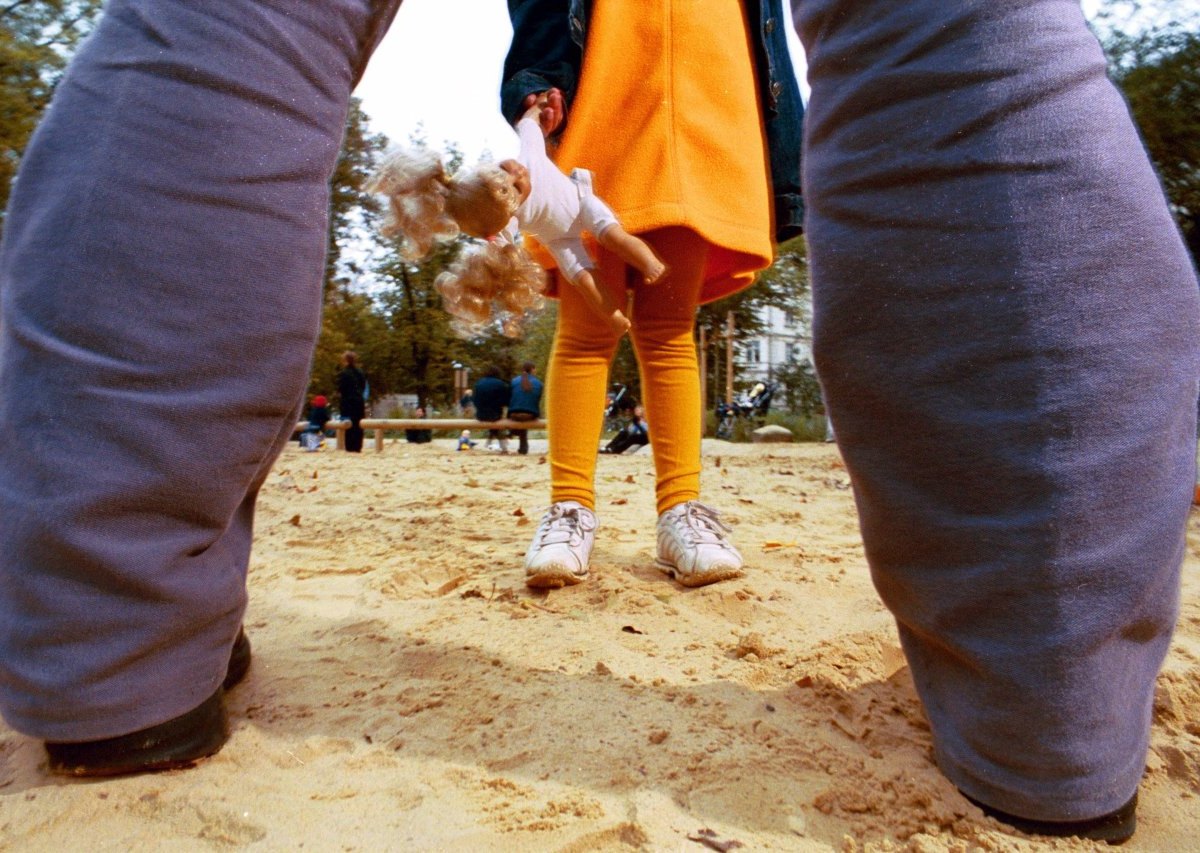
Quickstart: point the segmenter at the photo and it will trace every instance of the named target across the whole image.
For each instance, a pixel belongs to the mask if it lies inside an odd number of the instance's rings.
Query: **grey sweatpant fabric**
[[[35,737],[67,741],[119,735],[164,721],[196,707],[220,685],[246,603],[245,583],[256,493],[296,421],[319,325],[330,179],[339,149],[352,86],[400,0],[225,0],[219,3],[111,0],[97,30],[79,52],[20,166],[0,251],[0,709],[11,726]]]
[[[818,371],[855,490],[868,557],[877,589],[892,612],[934,735],[937,761],[959,789],[999,809],[1032,819],[1065,821],[1095,817],[1123,805],[1136,790],[1146,758],[1154,682],[1175,622],[1185,524],[1194,484],[1199,333],[1197,281],[1123,102],[1105,77],[1104,60],[1075,0],[922,0],[794,0],[793,11],[806,50],[812,91],[806,129],[804,189],[815,301],[815,345]]]

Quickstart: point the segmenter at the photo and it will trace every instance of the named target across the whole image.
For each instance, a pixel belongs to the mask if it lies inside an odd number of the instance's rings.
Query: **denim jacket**
[[[752,32],[757,33],[755,63],[769,155],[774,204],[776,242],[782,242],[802,232],[803,212],[800,184],[800,154],[803,107],[787,45],[785,28],[790,21],[783,16],[781,0],[744,0]],[[528,94],[556,87],[563,91],[568,108],[575,94],[586,38],[588,19],[593,0],[507,0],[514,33],[504,67],[500,108],[511,123],[520,117],[522,101]]]

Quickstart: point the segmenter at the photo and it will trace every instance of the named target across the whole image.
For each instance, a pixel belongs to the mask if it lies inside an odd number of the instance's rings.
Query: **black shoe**
[[[243,628],[239,628],[239,633],[231,650],[226,676],[223,681],[223,688],[228,691],[238,684],[245,678],[251,663],[251,645]]]
[[[1087,820],[1067,822],[1039,821],[1018,817],[996,809],[965,795],[968,800],[977,806],[988,816],[1028,834],[1058,837],[1077,837],[1089,840],[1104,841],[1111,845],[1120,845],[1132,837],[1136,829],[1137,792],[1123,807],[1105,815]]]
[[[85,777],[101,777],[188,767],[200,759],[214,754],[221,749],[228,737],[228,725],[223,702],[223,688],[218,688],[208,699],[192,710],[168,721],[133,733],[100,740],[72,743],[46,742],[50,771],[58,774]]]
[[[228,739],[228,724],[222,694],[245,679],[251,660],[251,645],[243,629],[239,629],[230,657],[222,687],[195,709],[163,723],[129,734],[101,740],[72,743],[46,742],[50,772],[81,777],[100,777],[189,767],[199,759],[215,754]]]

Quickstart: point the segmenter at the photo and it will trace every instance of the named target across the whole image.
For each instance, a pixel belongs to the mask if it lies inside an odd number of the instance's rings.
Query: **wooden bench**
[[[365,418],[360,423],[361,428],[374,431],[374,447],[376,452],[382,452],[383,448],[385,430],[398,430],[419,429],[460,432],[465,429],[470,430],[493,429],[518,430],[545,430],[548,423],[544,420],[517,421],[506,418],[497,421],[485,422],[473,419],[417,418],[384,419],[374,418]],[[337,449],[344,449],[345,430],[349,428],[349,421],[328,421],[324,429],[337,431]],[[297,424],[296,431],[302,431],[308,428],[308,421],[301,421]]]

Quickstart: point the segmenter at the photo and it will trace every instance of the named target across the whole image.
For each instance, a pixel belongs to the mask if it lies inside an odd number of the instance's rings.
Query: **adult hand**
[[[526,112],[535,107],[538,111],[538,121],[544,136],[549,137],[559,129],[565,122],[566,106],[562,91],[557,88],[552,88],[542,92],[532,93],[525,98],[522,105]]]

